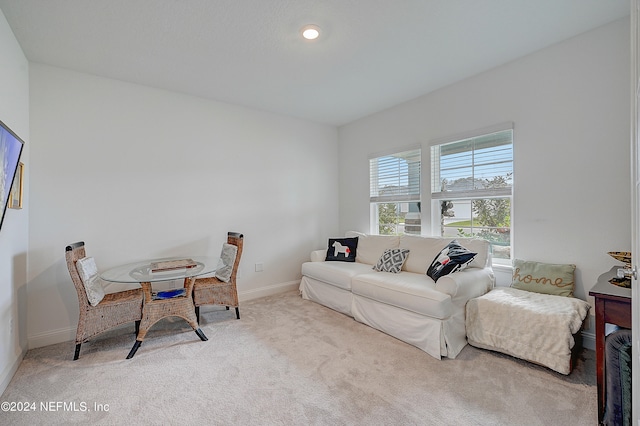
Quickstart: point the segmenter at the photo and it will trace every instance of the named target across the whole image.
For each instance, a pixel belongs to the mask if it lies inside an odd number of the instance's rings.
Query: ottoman
[[[576,298],[531,292],[509,287],[497,287],[480,297],[469,300],[466,306],[466,316],[465,321],[468,343],[475,347],[496,351],[539,364],[565,375],[570,374],[572,367],[572,350],[575,345],[574,335],[579,332],[590,308],[587,302]]]

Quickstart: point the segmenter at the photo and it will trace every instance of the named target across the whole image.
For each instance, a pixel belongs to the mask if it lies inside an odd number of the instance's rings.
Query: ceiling
[[[28,60],[87,73],[302,118],[320,123],[341,125],[417,97],[589,30],[629,15],[629,0],[118,0],[98,1],[76,0],[0,0],[0,6]],[[300,27],[310,23],[321,27],[321,37],[313,43],[300,38]]]

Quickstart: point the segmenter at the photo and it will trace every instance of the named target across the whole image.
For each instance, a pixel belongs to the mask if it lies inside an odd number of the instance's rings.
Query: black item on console
[[[603,424],[613,426],[631,426],[632,408],[632,334],[631,330],[625,329],[621,329],[606,337],[605,350],[606,403]]]

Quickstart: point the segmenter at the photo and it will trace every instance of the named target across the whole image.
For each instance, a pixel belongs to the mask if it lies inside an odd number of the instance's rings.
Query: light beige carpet
[[[295,291],[240,304],[241,319],[236,321],[234,311],[214,308],[202,313],[201,325],[209,340],[203,343],[183,320],[171,319],[156,324],[132,360],[124,359],[134,341],[133,326],[106,333],[83,346],[79,361],[72,361],[74,343],[68,342],[29,351],[15,376],[2,396],[0,402],[30,403],[31,412],[0,412],[0,425],[117,424],[332,425],[596,425],[597,419],[594,352],[584,350],[574,372],[568,376],[506,356],[467,346],[455,360],[437,360],[415,348],[317,304],[302,300]]]

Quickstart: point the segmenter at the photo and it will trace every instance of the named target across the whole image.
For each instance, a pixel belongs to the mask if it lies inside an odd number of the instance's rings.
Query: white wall
[[[576,295],[584,300],[600,274],[619,264],[607,255],[607,251],[629,250],[630,246],[629,95],[630,91],[629,22],[625,19],[610,24],[406,103],[360,120],[340,128],[340,230],[369,230],[368,179],[368,154],[421,143],[423,150],[423,200],[429,200],[429,141],[510,121],[514,123],[514,192],[513,235],[514,255],[519,258],[555,263],[573,263],[577,264]],[[423,201],[423,230],[430,230],[428,203]],[[502,272],[499,277],[501,284],[509,284],[510,272]]]
[[[86,242],[88,254],[95,257],[100,269],[151,257],[195,255],[219,255],[227,231],[241,231],[246,238],[239,274],[239,297],[244,300],[298,285],[301,265],[312,251],[338,229],[337,128],[207,100],[37,64],[30,64],[32,164],[28,304],[28,335],[30,348],[74,338],[78,312],[77,297],[64,262],[64,246],[81,239]],[[264,263],[264,272],[255,272],[255,263]]]
[[[26,293],[29,198],[28,194],[29,154],[29,98],[28,63],[2,12],[0,10],[0,119],[26,142],[21,160],[25,165],[25,200],[22,210],[8,209],[0,233],[0,394],[4,391],[18,366],[27,348],[26,315]]]

